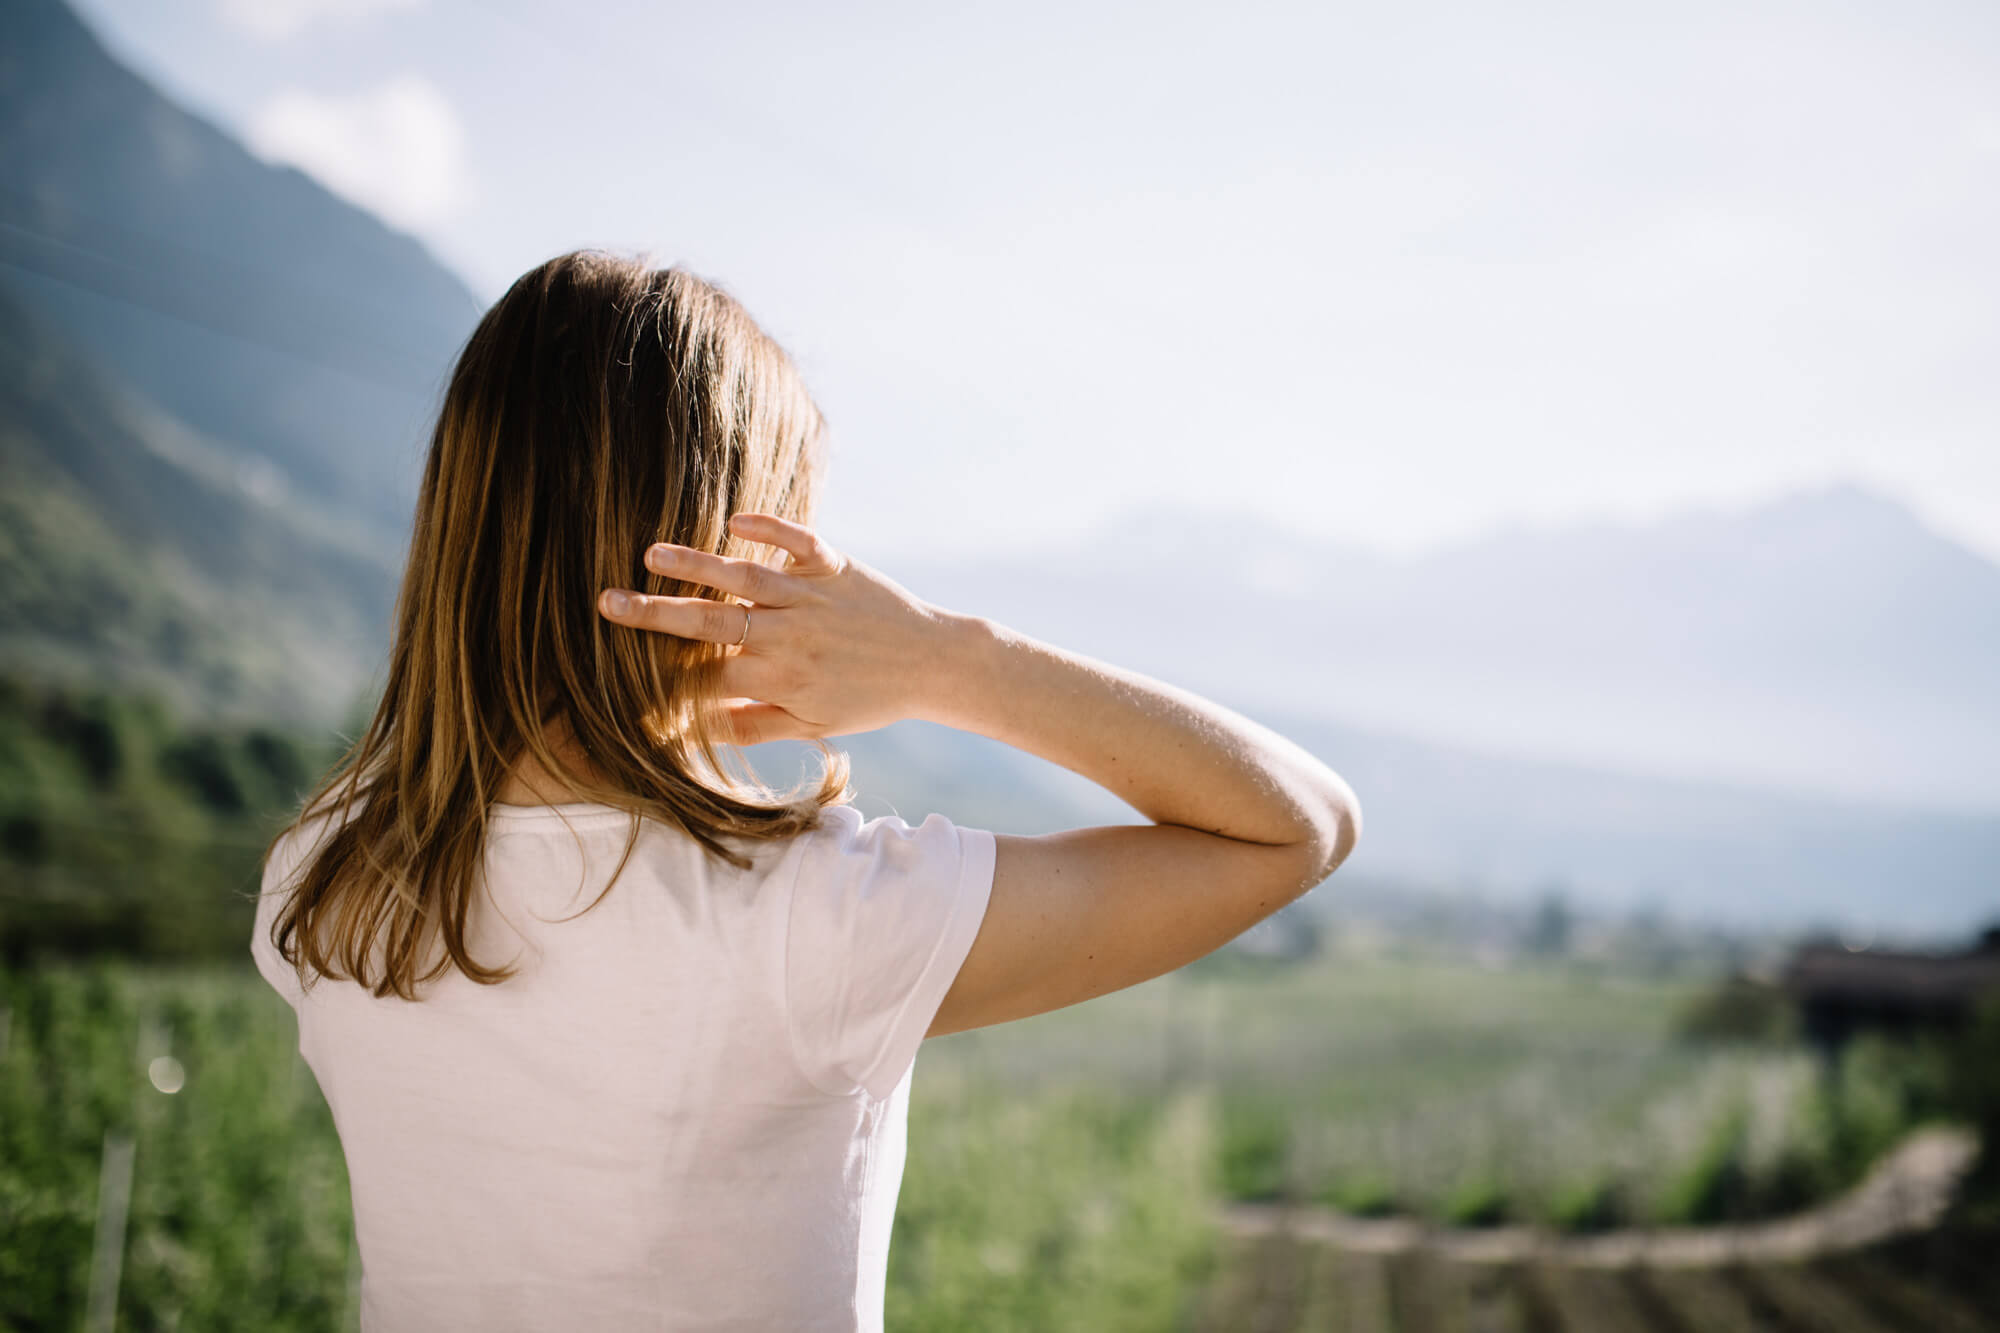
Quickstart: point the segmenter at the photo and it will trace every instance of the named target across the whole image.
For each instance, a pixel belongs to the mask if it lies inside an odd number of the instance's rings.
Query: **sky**
[[[2000,7],[1987,0],[1603,5],[1522,3],[902,6],[668,5],[635,0],[77,0],[112,50],[190,108],[419,237],[484,300],[550,254],[592,244],[681,263],[729,288],[795,356],[833,426],[833,467],[821,526],[853,550],[970,552],[1069,538],[1134,507],[1226,506],[1309,536],[1413,554],[1503,528],[1657,518],[1688,507],[1738,508],[1845,479],[1902,500],[1936,529],[2000,561]]]

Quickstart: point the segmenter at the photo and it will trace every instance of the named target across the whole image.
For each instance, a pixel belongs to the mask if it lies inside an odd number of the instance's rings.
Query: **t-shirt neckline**
[[[594,802],[580,802],[522,805],[496,802],[488,804],[489,819],[499,821],[532,821],[569,820],[610,815],[629,817],[628,812],[611,805]]]

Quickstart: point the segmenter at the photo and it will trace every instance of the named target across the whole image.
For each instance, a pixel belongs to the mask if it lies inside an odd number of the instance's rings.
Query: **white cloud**
[[[298,166],[335,192],[398,226],[415,229],[451,216],[471,194],[462,127],[450,103],[434,85],[420,76],[405,73],[378,87],[351,94],[325,96],[294,89],[278,95],[249,118],[248,139],[253,149],[265,158]]]
[[[218,11],[225,22],[260,39],[276,41],[286,39],[322,20],[349,22],[387,11],[417,7],[424,0],[218,0]]]

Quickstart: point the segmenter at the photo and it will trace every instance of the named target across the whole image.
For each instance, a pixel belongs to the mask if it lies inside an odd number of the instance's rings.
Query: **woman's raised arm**
[[[1061,765],[1099,783],[1155,822],[1150,826],[1109,826],[1044,835],[998,836],[994,888],[982,929],[931,1029],[933,1035],[1006,1021],[1062,1007],[1155,977],[1211,952],[1326,878],[1353,849],[1361,828],[1360,803],[1339,775],[1287,739],[1196,695],[973,619],[956,621],[922,717],[993,738]]]
[[[847,734],[914,717],[989,736],[1091,778],[1155,822],[1149,826],[1107,826],[1039,836],[998,836],[993,891],[981,929],[930,1030],[933,1035],[1003,1022],[1062,1007],[1149,979],[1212,951],[1326,878],[1353,849],[1362,827],[1359,803],[1344,779],[1292,742],[1220,705],[1157,681],[1029,638],[986,620],[942,611],[827,546],[810,530],[771,516],[744,514],[731,521],[737,536],[786,551],[785,569],[669,546],[651,548],[647,566],[669,578],[725,591],[755,604],[747,610],[710,600],[607,592],[600,610],[619,623],[733,646],[721,673],[739,743]],[[1189,624],[1212,631],[1216,607],[1189,607]]]

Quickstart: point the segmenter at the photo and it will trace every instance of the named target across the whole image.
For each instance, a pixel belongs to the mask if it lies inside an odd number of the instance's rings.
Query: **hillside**
[[[8,480],[0,564],[0,666],[12,674],[157,691],[187,710],[322,725],[346,711],[379,663],[428,420],[453,355],[479,314],[476,298],[420,246],[291,169],[270,166],[118,64],[70,10],[53,0],[13,4],[0,66],[0,417]]]
[[[364,518],[386,539],[400,544],[414,487],[423,425],[453,353],[478,316],[477,299],[415,241],[333,195],[294,169],[262,163],[225,132],[175,105],[114,59],[60,0],[21,0],[9,6],[9,35],[0,62],[0,268],[24,305],[120,374],[132,388],[231,452],[258,463],[268,486],[283,485]]]
[[[1369,830],[1351,873],[1517,896],[1560,888],[1581,902],[1762,924],[1824,922],[1945,933],[1979,925],[2000,906],[2000,568],[1932,532],[1893,499],[1847,484],[1733,511],[1685,511],[1654,522],[1514,529],[1417,557],[1393,558],[1233,515],[1139,508],[1069,548],[957,561],[859,551],[929,598],[1211,694],[1304,740],[1362,792]],[[427,414],[479,302],[420,246],[290,169],[269,166],[120,66],[57,0],[23,0],[0,64],[0,380],[0,672],[161,696],[188,718],[272,719],[309,735],[349,712],[381,662]],[[851,740],[867,812],[937,810],[1020,833],[1136,815],[1083,780],[979,739],[910,726]]]
[[[97,683],[163,695],[183,711],[323,725],[348,708],[377,665],[395,578],[394,554],[360,525],[261,487],[229,452],[146,402],[26,314],[0,285],[0,457],[7,479],[0,501],[0,634],[9,672],[34,678]]]

